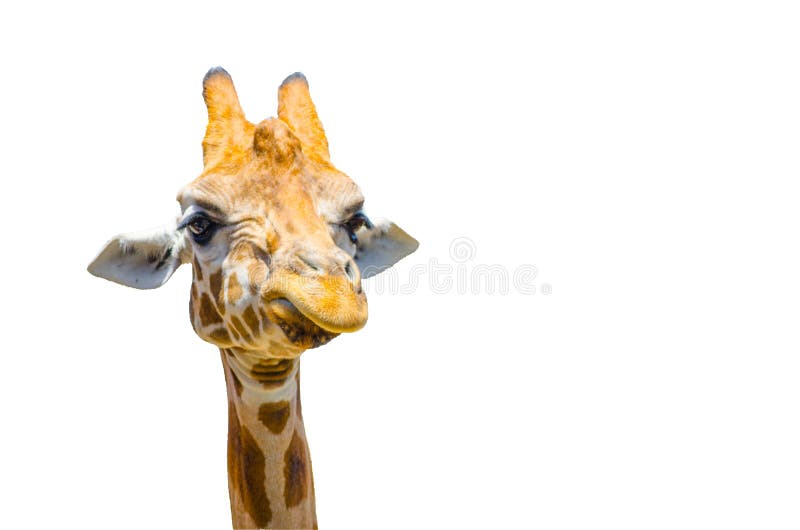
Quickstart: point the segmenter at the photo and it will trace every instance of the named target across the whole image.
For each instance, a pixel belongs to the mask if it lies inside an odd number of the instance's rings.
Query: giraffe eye
[[[187,221],[185,225],[189,229],[192,239],[198,244],[203,245],[207,243],[211,238],[217,226],[213,221],[203,214],[196,214]]]
[[[372,228],[373,225],[367,216],[360,212],[354,215],[342,224],[348,234],[350,241],[354,244],[358,245],[358,239],[355,233],[362,227]]]

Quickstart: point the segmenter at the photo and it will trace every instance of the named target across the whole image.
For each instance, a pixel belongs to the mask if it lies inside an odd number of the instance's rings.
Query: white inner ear
[[[357,234],[358,240],[357,251],[354,258],[360,270],[362,278],[367,278],[374,276],[390,267],[401,259],[414,252],[420,243],[392,222],[387,220],[380,220],[374,223],[374,227],[370,229],[363,228]]]
[[[89,266],[88,271],[94,275],[124,285],[141,289],[150,289],[159,287],[165,283],[180,265],[183,242],[182,234],[176,229],[176,223],[161,227],[143,231],[118,235],[109,241]]]

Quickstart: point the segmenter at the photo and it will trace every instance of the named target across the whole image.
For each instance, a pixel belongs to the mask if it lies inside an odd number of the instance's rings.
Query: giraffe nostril
[[[322,267],[314,260],[311,257],[311,256],[304,253],[299,253],[297,256],[300,261],[311,269],[316,272],[324,272]]]
[[[361,293],[360,272],[356,264],[352,259],[348,259],[344,266],[344,270],[347,277],[351,283],[355,286],[358,293]]]
[[[344,275],[348,280],[356,289],[360,294],[361,290],[360,282],[361,275],[357,265],[349,255],[343,252],[338,252],[331,255],[326,255],[316,254],[309,252],[298,252],[295,257],[298,269],[297,272],[336,276],[340,276]]]
[[[354,272],[352,261],[348,261],[345,265],[344,269],[347,276],[350,280],[351,282],[355,281],[355,270]]]

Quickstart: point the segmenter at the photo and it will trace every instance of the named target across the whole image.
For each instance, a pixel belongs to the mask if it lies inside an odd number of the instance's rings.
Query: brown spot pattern
[[[266,528],[273,516],[265,490],[265,458],[263,453],[248,429],[240,424],[234,405],[229,401],[228,467],[229,485],[232,493],[238,492],[245,509],[259,528]]]
[[[224,314],[225,309],[225,305],[222,300],[222,271],[218,271],[210,276],[209,281],[209,287],[212,297],[216,300],[220,302],[218,304],[219,308],[220,314]]]
[[[194,301],[197,296],[197,292],[196,288],[194,284],[192,284],[190,295],[189,306],[190,320],[193,324],[195,317],[194,308]]]
[[[212,294],[215,298],[219,298],[222,285],[222,271],[218,271],[209,276],[209,287]]]
[[[285,480],[284,489],[284,497],[287,508],[299,505],[306,497],[308,492],[308,485],[310,478],[310,471],[308,463],[307,448],[305,441],[301,438],[295,429],[289,445],[284,456],[284,476]]]
[[[218,328],[208,333],[208,338],[216,343],[221,343],[230,345],[231,341],[230,336],[225,328]]]
[[[253,366],[251,370],[251,376],[264,387],[268,389],[275,388],[283,385],[289,377],[294,366],[294,360],[290,359],[276,359],[260,361]]]
[[[223,321],[207,293],[202,293],[200,300],[199,314],[202,326],[207,327],[213,324],[223,323]]]
[[[197,280],[202,281],[203,279],[203,274],[197,258],[195,257],[193,261],[194,268],[193,269],[195,273]]]
[[[243,294],[242,288],[235,274],[231,274],[228,278],[227,302],[232,305],[237,303],[241,298]]]
[[[221,349],[223,357],[223,362],[225,369],[226,375],[229,374],[236,394],[240,398],[243,391],[243,386],[240,380],[230,365],[230,360],[234,355],[231,349]],[[227,355],[227,359],[225,358]]]
[[[265,402],[259,407],[258,414],[259,421],[264,425],[274,434],[280,434],[284,429],[290,415],[290,403],[284,400],[277,402]]]
[[[231,323],[235,331],[243,338],[247,341],[250,341],[250,336],[247,330],[244,325],[238,317],[232,315],[231,319]]]
[[[242,315],[246,323],[251,330],[254,335],[260,335],[260,321],[255,311],[252,306],[248,306]]]

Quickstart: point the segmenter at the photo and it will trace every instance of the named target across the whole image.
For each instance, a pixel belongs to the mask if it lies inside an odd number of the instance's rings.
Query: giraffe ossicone
[[[371,222],[363,211],[364,197],[356,184],[331,163],[327,140],[303,74],[290,75],[278,89],[278,116],[253,124],[245,118],[229,73],[214,67],[203,79],[203,95],[208,111],[208,124],[203,142],[204,169],[198,177],[177,193],[182,212],[179,218],[159,228],[119,235],[107,243],[89,267],[91,274],[128,286],[147,290],[162,286],[183,263],[192,266],[193,274],[190,298],[190,320],[198,336],[220,348],[229,398],[229,488],[234,528],[316,528],[313,482],[299,399],[299,355],[306,349],[324,344],[340,333],[358,331],[367,321],[367,302],[360,280],[381,272],[417,249],[418,242],[390,221]]]

